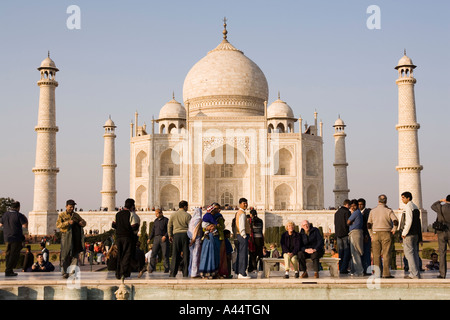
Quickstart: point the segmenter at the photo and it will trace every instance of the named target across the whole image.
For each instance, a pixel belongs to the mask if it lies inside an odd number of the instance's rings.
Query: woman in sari
[[[189,269],[189,277],[196,278],[200,277],[199,272],[200,257],[201,253],[202,244],[201,239],[203,234],[202,227],[202,212],[201,208],[196,208],[192,217],[190,221],[188,229],[187,234],[190,239],[189,247],[190,251],[190,261],[188,271]]]
[[[218,270],[219,276],[223,278],[223,277],[228,278],[230,275],[227,259],[227,252],[224,234],[225,226],[225,220],[222,214],[220,213],[221,209],[219,203],[214,203],[214,209],[212,212],[214,218],[217,222],[216,228],[218,232],[219,236],[220,244],[220,248],[218,253],[219,255],[219,266]]]
[[[202,247],[199,270],[200,274],[203,278],[208,278],[210,279],[218,277],[218,273],[220,258],[220,246],[219,233],[217,229],[217,222],[213,215],[215,208],[214,204],[208,207],[207,212],[203,217],[202,227],[205,233],[203,242]]]

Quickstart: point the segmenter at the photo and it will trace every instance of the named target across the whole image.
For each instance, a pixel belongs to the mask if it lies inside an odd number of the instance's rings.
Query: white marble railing
[[[289,221],[293,221],[297,226],[304,220],[310,221],[314,226],[323,228],[324,232],[334,232],[334,216],[335,210],[314,210],[292,211],[266,211],[258,210],[258,217],[264,221],[265,228],[284,225]],[[116,212],[94,211],[79,211],[78,213],[86,220],[87,224],[85,228],[85,231],[89,232],[89,230],[97,230],[101,233],[110,230],[113,219]],[[155,211],[137,211],[138,216],[141,218],[141,226],[144,221],[148,224],[147,225],[155,220]],[[231,223],[237,210],[222,210],[221,213],[224,217],[226,226],[227,229],[231,230]],[[164,211],[163,213],[168,219],[174,211]]]

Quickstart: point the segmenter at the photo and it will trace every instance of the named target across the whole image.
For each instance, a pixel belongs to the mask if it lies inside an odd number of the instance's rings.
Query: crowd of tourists
[[[399,219],[394,213],[392,209],[387,206],[387,197],[383,194],[378,197],[378,205],[372,209],[366,208],[366,202],[364,198],[351,200],[345,199],[341,207],[336,211],[334,219],[335,227],[335,233],[338,251],[336,256],[340,258],[339,267],[340,274],[349,274],[356,277],[368,276],[374,274],[383,278],[393,278],[391,271],[391,259],[396,256],[392,254],[394,247],[394,235],[398,232],[401,239],[404,256],[405,279],[420,279],[423,271],[422,260],[419,255],[419,244],[423,242],[422,233],[422,226],[419,208],[414,203],[412,194],[408,191],[401,193],[401,199],[405,205]],[[438,236],[438,250],[442,263],[438,263],[438,254],[434,253],[430,262],[427,266],[427,270],[439,270],[438,278],[445,278],[447,271],[446,255],[447,247],[450,242],[450,194],[447,198],[436,201],[431,207],[437,214],[437,219],[442,225],[441,229],[436,229]]]
[[[248,199],[241,198],[229,231],[225,226],[225,220],[218,202],[204,208],[194,208],[192,216],[188,211],[188,201],[180,201],[178,210],[166,218],[160,208],[155,208],[155,219],[150,234],[147,253],[142,250],[138,237],[140,222],[133,199],[127,199],[124,206],[115,214],[112,224],[116,234],[105,241],[92,244],[84,242],[84,229],[86,222],[74,209],[76,204],[74,200],[67,200],[65,211],[59,213],[56,226],[61,232],[60,264],[62,276],[67,279],[74,272],[77,265],[85,263],[85,257],[91,262],[94,255],[98,264],[107,264],[108,270],[114,271],[117,279],[124,279],[131,276],[131,272],[137,272],[140,279],[145,272],[151,273],[156,271],[157,262],[161,261],[165,273],[169,273],[169,277],[176,277],[179,270],[184,278],[226,278],[251,279],[250,273],[263,270],[262,258],[282,258],[286,279],[293,272],[296,278],[308,278],[306,260],[311,258],[314,277],[318,278],[321,269],[320,260],[324,256],[326,246],[322,232],[306,220],[302,221],[298,232],[293,221],[288,222],[280,240],[281,254],[277,251],[276,244],[271,244],[269,250],[265,247],[263,222],[253,208],[248,209]],[[345,200],[334,216],[336,244],[337,249],[333,257],[339,257],[339,272],[357,277],[374,274],[391,279],[391,254],[393,246],[393,235],[399,231],[403,247],[406,279],[421,279],[422,261],[419,255],[419,245],[422,241],[420,211],[414,203],[410,192],[405,192],[400,196],[405,206],[399,219],[387,205],[387,197],[383,195],[378,196],[378,205],[372,209],[367,209],[365,199]],[[28,220],[20,211],[20,202],[14,202],[0,220],[6,246],[6,258],[5,277],[17,276],[13,269],[17,266],[24,239],[23,228],[27,228]],[[446,253],[450,238],[450,195],[435,202],[431,207],[438,215],[434,226],[438,235],[438,253],[434,253],[426,269],[439,271],[439,278],[445,278],[447,272]],[[26,248],[22,272],[50,272],[54,270],[45,241],[41,241],[41,250],[36,255],[36,263],[29,244]]]
[[[233,277],[233,271],[240,278],[250,278],[248,272],[256,271],[263,256],[264,239],[263,234],[263,221],[258,218],[256,209],[251,209],[248,216],[246,212],[249,203],[242,197],[239,201],[239,207],[232,223],[232,230],[225,229],[225,220],[221,212],[221,206],[217,203],[213,203],[207,207],[205,213],[202,208],[195,208],[192,215],[188,213],[188,204],[185,200],[180,202],[178,211],[171,214],[170,219],[164,217],[160,208],[155,209],[156,218],[151,231],[149,241],[153,241],[152,249],[148,259],[148,268],[140,271],[138,277],[142,276],[145,271],[151,273],[155,271],[157,258],[160,250],[162,254],[160,258],[164,265],[164,272],[169,273],[169,277],[175,277],[180,270],[183,277],[215,279],[213,278],[228,278]],[[169,242],[172,246],[172,258],[169,266]]]

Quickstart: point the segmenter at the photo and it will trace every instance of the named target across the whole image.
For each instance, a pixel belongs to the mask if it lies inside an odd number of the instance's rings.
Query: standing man
[[[250,259],[249,272],[255,271],[256,273],[258,270],[258,265],[263,255],[264,240],[263,231],[264,229],[263,224],[263,220],[258,217],[256,209],[250,209],[250,220],[251,232],[250,241],[252,241],[254,249],[253,252],[250,252]]]
[[[396,216],[392,210],[387,205],[387,196],[383,194],[378,196],[378,205],[371,210],[368,221],[367,226],[372,239],[373,256],[374,266],[379,267],[376,271],[380,270],[381,262],[381,256],[383,256],[383,267],[382,278],[393,278],[390,272],[390,258],[391,234],[395,234],[399,224]]]
[[[191,215],[187,212],[188,208],[188,202],[183,200],[179,202],[179,210],[170,216],[168,223],[168,229],[169,241],[173,244],[172,253],[172,259],[170,269],[170,277],[176,277],[181,261],[183,259],[183,277],[189,277],[189,267],[190,255],[189,246],[190,240],[187,234],[189,223],[191,219]]]
[[[25,215],[19,212],[20,210],[20,202],[13,202],[10,207],[10,210],[4,213],[0,220],[0,227],[3,227],[4,239],[6,246],[6,260],[5,275],[6,277],[17,276],[18,274],[13,271],[16,266],[20,256],[20,252],[23,246],[23,242],[25,239],[22,228],[27,228],[28,220]]]
[[[46,247],[46,243],[45,241],[41,241],[40,245],[41,251],[42,255],[43,253],[43,258],[45,262],[49,261],[49,251]]]
[[[362,263],[365,275],[369,275],[367,271],[367,270],[371,264],[371,240],[369,232],[367,228],[367,224],[369,215],[371,209],[366,208],[366,201],[364,198],[360,198],[359,200],[358,198],[358,207],[363,217],[363,227],[362,225],[363,233],[363,254],[361,258],[362,259]]]
[[[298,253],[299,268],[302,273],[301,278],[307,278],[308,276],[306,262],[308,258],[312,259],[314,271],[314,277],[319,278],[320,259],[324,254],[324,240],[319,228],[313,227],[309,221],[305,220],[301,223],[300,240],[300,249]]]
[[[60,260],[62,265],[61,270],[63,278],[67,279],[69,277],[68,268],[71,266],[78,266],[79,252],[83,251],[83,240],[84,234],[83,229],[86,225],[86,221],[82,219],[80,215],[74,211],[76,203],[71,199],[66,201],[66,210],[59,214],[56,224],[56,227],[60,229],[61,233],[61,245]],[[72,270],[71,274],[75,274],[75,270]]]
[[[419,244],[422,240],[422,236],[420,214],[418,207],[412,202],[412,194],[409,192],[403,192],[401,195],[402,202],[406,205],[402,214],[402,218],[400,224],[400,230],[403,241],[403,245],[405,257],[407,259],[410,273],[410,275],[405,275],[405,278],[412,279],[420,279]]]
[[[431,208],[437,213],[437,221],[443,223],[443,229],[436,231],[438,235],[438,248],[440,260],[439,269],[440,274],[437,278],[445,278],[447,271],[446,255],[447,251],[447,246],[450,245],[450,195],[446,195],[448,196],[444,199],[439,200],[432,204]]]
[[[168,225],[169,219],[163,216],[163,211],[159,208],[155,208],[155,214],[156,218],[153,225],[150,235],[150,240],[153,239],[153,243],[152,252],[149,263],[149,273],[152,273],[156,268],[156,258],[161,248],[162,254],[161,260],[164,259],[164,273],[169,273],[169,246]]]
[[[250,279],[251,277],[247,275],[248,259],[248,239],[251,231],[249,222],[246,215],[245,210],[247,209],[248,205],[247,199],[243,198],[239,198],[239,209],[235,216],[236,227],[237,235],[237,243],[238,241],[235,271],[238,275],[238,279]]]
[[[356,199],[351,201],[350,210],[352,213],[347,222],[349,226],[349,238],[351,255],[352,259],[351,270],[353,276],[364,276],[364,271],[361,258],[363,251],[363,217],[358,207],[358,202]]]
[[[24,257],[24,261],[22,269],[23,272],[27,272],[28,268],[30,268],[34,263],[34,256],[32,252],[31,251],[31,247],[32,246],[28,245],[26,247],[26,252]]]
[[[351,257],[350,247],[348,233],[349,235],[349,226],[346,224],[351,214],[349,209],[351,201],[349,199],[345,199],[342,206],[336,211],[334,218],[335,229],[335,233],[337,240],[338,251],[340,260],[339,266],[339,270],[341,274],[348,274],[348,270],[349,264]]]
[[[116,236],[117,256],[116,278],[124,280],[126,278],[131,276],[131,264],[135,251],[137,239],[136,233],[139,229],[139,221],[137,216],[135,213],[135,203],[134,199],[128,198],[125,202],[124,208],[116,214],[112,224],[112,228],[116,229]]]

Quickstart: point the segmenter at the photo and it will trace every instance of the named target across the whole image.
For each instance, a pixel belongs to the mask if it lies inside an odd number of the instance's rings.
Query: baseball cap
[[[66,201],[66,205],[76,205],[75,201],[71,199]]]

